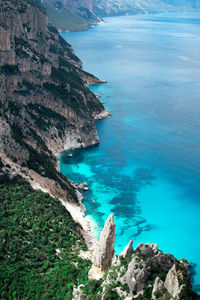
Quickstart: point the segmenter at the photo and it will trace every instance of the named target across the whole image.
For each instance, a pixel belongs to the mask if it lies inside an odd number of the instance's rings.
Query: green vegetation
[[[157,299],[169,300],[172,299],[172,295],[168,293],[166,288],[164,287],[162,288],[161,288],[154,293],[154,295],[156,298]]]
[[[0,87],[2,86],[4,79],[3,81],[3,77],[1,73],[0,76]]]
[[[104,294],[104,300],[120,300],[121,298],[117,293],[117,292],[112,289],[118,286],[116,285],[118,284],[112,284],[114,285],[106,286],[105,296]]]
[[[13,75],[17,75],[21,73],[20,72],[17,65],[12,65],[6,64],[2,66],[1,65],[0,71],[5,74],[9,76]]]
[[[101,284],[102,284],[102,280],[88,280],[82,290],[83,294],[88,296],[88,299],[94,300],[92,299],[99,300],[102,298],[98,295],[96,294],[101,293],[102,289]]]
[[[19,184],[0,184],[0,262],[0,299],[72,299],[72,293],[73,285],[84,283],[87,278],[87,273],[90,267],[90,262],[83,260],[78,256],[78,249],[86,249],[84,242],[78,232],[78,228],[69,214],[59,201],[40,191],[35,191],[27,184]]]
[[[30,5],[35,7],[41,11],[43,13],[45,13],[46,12],[42,5],[40,5],[40,1],[36,0],[26,0],[26,2],[30,4]]]
[[[88,30],[88,29],[90,26],[83,18],[76,14],[65,8],[62,8],[62,10],[59,10],[52,6],[52,5],[45,3],[44,5],[47,11],[49,18],[53,25],[57,27],[59,30],[64,31],[77,31]]]

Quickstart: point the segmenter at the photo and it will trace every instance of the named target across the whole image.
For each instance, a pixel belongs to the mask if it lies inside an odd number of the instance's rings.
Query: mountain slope
[[[97,15],[104,16],[120,15],[127,14],[145,14],[158,13],[169,12],[182,11],[186,9],[189,9],[189,6],[184,5],[183,4],[184,1],[182,2],[178,0],[150,0],[123,0],[125,1],[119,0],[95,0],[93,8],[94,11]],[[193,6],[191,5],[190,5],[191,8]],[[187,2],[186,0],[185,3]]]
[[[71,31],[69,32],[77,31],[88,30],[90,26],[88,22],[80,16],[77,14],[64,7],[62,9],[58,9],[47,2],[43,4],[48,14],[48,16],[51,22],[55,26],[60,30],[58,31]]]
[[[128,14],[150,14],[154,13],[177,12],[181,12],[190,10],[200,8],[200,0],[131,0],[80,0],[76,1],[68,0],[41,0],[49,15],[51,22],[55,25],[60,29],[64,31],[69,31],[86,30],[93,24],[97,24],[101,22],[100,17],[109,16],[121,15]]]
[[[200,8],[200,1],[198,0],[162,0],[164,4],[165,3],[169,3],[167,4],[178,6],[186,8],[184,9],[191,8]]]
[[[0,224],[0,299],[72,299],[73,285],[87,281],[87,272],[91,263],[87,260],[81,259],[78,255],[80,249],[86,250],[86,247],[80,234],[78,225],[74,222],[69,214],[59,201],[40,191],[35,191],[27,184],[23,182],[13,182],[0,184],[0,209],[1,213]]]
[[[93,7],[93,0],[80,0],[76,1],[68,0],[61,0],[57,1],[51,0],[39,0],[46,9],[48,13],[49,18],[52,24],[58,28],[63,31],[75,31],[88,30],[91,25],[100,23],[101,19],[93,13],[92,9]]]

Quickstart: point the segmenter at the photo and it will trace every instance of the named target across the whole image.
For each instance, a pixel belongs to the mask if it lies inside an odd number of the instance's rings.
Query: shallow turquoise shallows
[[[98,236],[108,215],[114,212],[116,225],[116,242],[115,247],[116,253],[120,253],[129,240],[133,239],[135,247],[139,242],[158,243],[159,248],[166,252],[170,252],[178,258],[186,258],[197,266],[193,268],[194,276],[194,287],[200,284],[200,33],[200,16],[196,14],[167,14],[163,15],[128,16],[105,18],[105,23],[94,27],[87,32],[69,33],[63,33],[63,37],[72,45],[78,56],[84,61],[83,68],[102,79],[107,80],[106,84],[90,87],[112,113],[112,117],[97,122],[97,127],[100,139],[100,145],[83,150],[76,150],[73,157],[61,156],[61,170],[69,179],[79,183],[86,181],[90,184],[90,191],[84,193],[87,212],[96,222],[95,232]]]

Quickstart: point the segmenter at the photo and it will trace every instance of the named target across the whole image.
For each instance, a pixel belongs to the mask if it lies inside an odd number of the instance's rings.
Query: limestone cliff
[[[95,126],[95,119],[102,115],[104,108],[93,93],[87,88],[87,84],[95,84],[101,81],[79,68],[83,65],[80,60],[74,53],[71,47],[59,34],[56,28],[48,23],[48,18],[43,8],[33,0],[1,0],[0,21],[0,156],[4,165],[9,164],[13,170],[32,183],[38,183],[44,190],[48,190],[51,194],[60,197],[67,197],[73,201],[76,197],[74,189],[68,182],[66,178],[56,170],[57,162],[56,156],[59,152],[70,148],[85,147],[99,142]]]

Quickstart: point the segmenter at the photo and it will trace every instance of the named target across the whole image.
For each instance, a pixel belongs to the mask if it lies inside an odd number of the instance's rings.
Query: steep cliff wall
[[[82,63],[75,55],[71,47],[58,33],[57,29],[48,23],[48,18],[42,7],[31,0],[1,0],[0,21],[0,155],[5,164],[9,162],[12,166],[13,170],[21,175],[41,184],[55,196],[65,196],[72,200],[76,198],[74,190],[67,181],[56,169],[57,161],[55,156],[61,151],[71,148],[84,147],[98,143],[98,137],[95,126],[95,119],[104,112],[104,107],[87,87],[87,84],[100,83],[98,79],[80,69]]]

